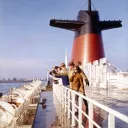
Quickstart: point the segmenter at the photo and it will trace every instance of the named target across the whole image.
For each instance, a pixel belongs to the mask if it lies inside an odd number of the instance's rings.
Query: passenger
[[[78,65],[83,71],[84,69],[81,62],[79,60],[78,63]]]
[[[51,69],[53,70],[49,72],[49,74],[55,77],[59,78],[61,77],[57,76],[58,68],[58,66],[56,66]],[[54,84],[58,84],[58,80],[55,80],[53,79]]]
[[[83,78],[81,74],[81,68],[80,70],[79,66],[75,66],[74,68],[74,72],[70,78],[71,79],[69,79],[71,83],[72,81],[72,89],[84,95],[85,95],[85,91],[84,87]],[[88,113],[88,104],[86,100],[84,98],[83,100],[86,107],[86,113]],[[78,104],[78,97],[80,96],[77,95],[75,96],[76,104]]]
[[[61,73],[61,67],[58,67],[58,69],[57,73]]]
[[[56,66],[51,69],[53,70],[49,72],[50,75],[55,76],[56,76],[57,72],[58,66]]]
[[[81,62],[79,60],[78,62],[78,66],[79,66],[81,70],[81,74],[83,78],[84,82],[88,87],[89,85],[89,81],[85,73],[84,72],[84,67],[83,67]]]
[[[61,69],[61,73],[63,74],[67,74],[68,71],[66,67],[65,63],[61,63],[60,67]]]
[[[69,84],[68,71],[64,63],[61,63],[60,68],[59,66],[59,70],[61,67],[61,71],[60,69],[59,71],[57,67],[57,72],[52,74],[54,76],[58,78],[62,78],[62,81],[64,86],[68,86]]]
[[[69,79],[70,81],[71,83],[72,81],[72,89],[83,94],[85,94],[84,89],[83,79],[81,73],[81,68],[80,70],[79,66],[75,66],[73,71],[74,71],[72,75],[71,75]]]
[[[67,75],[68,71],[65,66],[64,63],[62,66],[62,63],[60,67],[56,66],[55,66],[54,70],[51,71],[51,72],[55,70],[55,72],[53,72],[53,75],[56,76]]]
[[[81,74],[83,78],[83,82],[88,86],[89,86],[89,81],[83,70],[81,70]]]
[[[69,84],[68,71],[65,64],[63,63],[61,63],[60,68],[61,68],[61,72],[57,74],[61,76],[62,80],[64,86],[68,86]]]
[[[54,69],[56,72],[57,74],[58,70],[58,66],[55,66]]]
[[[68,67],[69,65],[68,74],[69,80],[70,80],[74,72],[74,63],[73,62],[69,62]],[[72,90],[72,82],[70,81],[69,89],[70,87]]]

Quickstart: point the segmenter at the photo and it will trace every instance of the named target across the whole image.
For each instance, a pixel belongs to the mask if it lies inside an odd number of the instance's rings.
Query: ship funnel
[[[95,11],[91,11],[91,0],[88,0],[88,10],[80,10],[78,13],[77,20],[67,20],[51,19],[50,22],[50,26],[52,26],[68,30],[75,32],[75,36],[74,38],[72,50],[72,54],[71,61],[74,60],[75,65],[76,64],[80,61],[81,63],[92,62],[96,60],[98,60],[105,57],[104,48],[103,46],[102,33],[103,30],[107,30],[117,28],[122,27],[121,21],[119,20],[115,21],[102,21],[100,20],[98,11],[94,10]]]

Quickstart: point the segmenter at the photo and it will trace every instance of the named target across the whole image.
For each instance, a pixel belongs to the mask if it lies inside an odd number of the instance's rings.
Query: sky
[[[87,0],[0,0],[0,78],[11,78],[15,77],[20,78],[20,77],[24,78],[35,77],[45,77],[47,71],[51,69],[55,65],[60,65],[61,62],[64,62],[66,44],[68,49],[68,60],[70,60],[71,54],[74,35],[74,32],[53,27],[49,26],[49,22],[51,18],[62,19],[76,19],[79,9],[87,9],[87,5],[84,6]],[[106,58],[114,65],[120,69],[124,71],[128,70],[128,25],[128,0],[92,0],[93,5],[99,12],[100,16],[100,20],[122,20],[123,27],[121,28],[104,31],[102,33],[103,39]]]

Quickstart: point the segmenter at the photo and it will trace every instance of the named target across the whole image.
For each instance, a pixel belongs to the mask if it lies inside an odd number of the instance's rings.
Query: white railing
[[[128,72],[123,72],[119,69],[117,68],[108,61],[107,60],[106,58],[103,58],[99,60],[95,60],[94,62],[90,63],[85,63],[83,66],[84,71],[88,78],[90,83],[90,85],[97,87],[104,88],[114,88],[112,87],[121,88],[127,88],[128,90]],[[121,75],[122,74],[124,75]]]
[[[96,126],[97,128],[101,128],[101,126],[95,122],[93,118],[93,114],[94,106],[96,106],[101,109],[107,112],[108,114],[108,128],[115,128],[115,117],[116,117],[121,120],[125,122],[126,123],[128,123],[128,116],[122,114],[108,107],[93,100],[89,98],[88,97],[81,94],[66,87],[62,85],[54,84],[53,85],[53,91],[56,96],[56,97],[60,103],[67,114],[69,119],[71,119],[71,124],[72,126],[76,126],[76,121],[78,124],[79,128],[84,128],[84,126],[82,124],[82,115],[83,115],[88,119],[89,123],[89,128],[93,128],[93,126]],[[88,114],[82,110],[82,101],[83,99],[87,100],[88,104],[88,108],[89,108]],[[75,102],[75,97],[76,95],[79,96],[78,102],[78,106]],[[75,108],[79,109],[78,110],[78,117],[75,116]]]

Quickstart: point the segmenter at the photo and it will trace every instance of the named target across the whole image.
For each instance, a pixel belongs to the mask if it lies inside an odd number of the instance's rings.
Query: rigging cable
[[[88,0],[87,0],[83,6],[80,10],[81,10],[85,7],[88,2]],[[91,0],[91,5],[93,6],[94,10],[96,10],[95,6],[93,4]]]
[[[91,3],[93,7],[95,11],[96,9],[92,2]]]
[[[82,10],[88,2],[88,0],[87,0],[83,6],[80,10]]]

